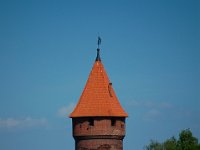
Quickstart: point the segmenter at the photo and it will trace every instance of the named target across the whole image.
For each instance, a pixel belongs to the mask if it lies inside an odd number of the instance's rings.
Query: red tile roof
[[[103,66],[103,65],[100,60],[96,60],[92,69],[82,94],[80,98],[78,103],[73,111],[70,115],[69,117],[73,118],[76,117],[92,117],[96,116],[113,117],[127,117],[128,115],[123,109],[119,102],[112,86],[110,83],[109,79]]]

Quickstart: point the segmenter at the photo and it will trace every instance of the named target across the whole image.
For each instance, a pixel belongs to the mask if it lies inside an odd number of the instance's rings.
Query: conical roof
[[[69,117],[73,118],[76,117],[98,117],[102,116],[107,117],[127,117],[128,115],[123,109],[119,102],[117,97],[112,86],[112,83],[110,83],[108,76],[101,61],[99,54],[99,48],[98,50],[97,57],[92,69],[84,89],[78,103],[73,111],[70,115]]]

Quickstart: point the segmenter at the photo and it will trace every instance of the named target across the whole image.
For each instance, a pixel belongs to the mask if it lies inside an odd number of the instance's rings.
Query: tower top
[[[109,80],[108,76],[101,61],[99,51],[100,51],[99,46],[101,42],[101,38],[98,38],[98,42],[97,55],[96,60],[91,71],[88,79],[84,89],[78,103],[73,111],[70,115],[69,117],[73,118],[80,117],[128,117],[128,115],[123,109],[116,95],[112,86],[112,84]]]

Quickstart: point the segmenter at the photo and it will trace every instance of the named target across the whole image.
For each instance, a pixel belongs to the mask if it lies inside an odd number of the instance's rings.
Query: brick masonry
[[[123,117],[82,117],[78,118],[73,118],[73,136],[75,140],[75,144],[76,150],[122,150],[123,148],[123,139],[125,135],[125,118]]]

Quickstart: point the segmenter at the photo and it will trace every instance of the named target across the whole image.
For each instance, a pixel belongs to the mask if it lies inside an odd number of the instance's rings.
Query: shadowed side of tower
[[[73,131],[73,136],[75,140],[75,149],[78,150],[123,150],[123,139],[125,135],[125,119],[128,115],[123,109],[118,100],[111,83],[110,82],[106,72],[100,58],[100,50],[98,47],[97,52],[97,56],[94,64],[84,89],[78,103],[73,111],[70,115],[72,119]]]

